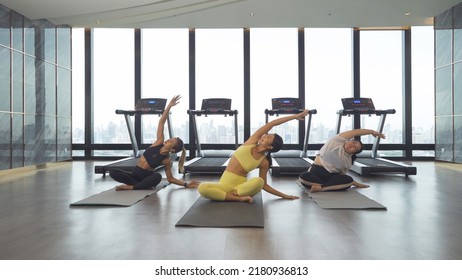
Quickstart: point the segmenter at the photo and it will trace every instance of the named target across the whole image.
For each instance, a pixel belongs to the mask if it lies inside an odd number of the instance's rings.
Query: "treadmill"
[[[133,126],[132,117],[136,115],[157,115],[161,116],[166,106],[167,99],[159,98],[145,98],[137,100],[135,107],[135,110],[117,110],[114,112],[118,115],[123,115],[125,119],[131,143],[133,151],[132,157],[122,159],[105,165],[96,165],[94,169],[95,174],[101,174],[104,176],[112,169],[120,169],[130,171],[136,166],[140,156],[143,154],[144,150],[139,149]],[[172,136],[170,114],[167,118],[168,132],[171,139]]]
[[[302,151],[296,150],[282,150],[272,154],[272,159],[273,163],[270,172],[273,176],[290,175],[299,174],[308,170],[313,162],[307,155],[308,143],[310,131],[312,115],[317,113],[316,109],[308,110],[308,118],[303,148]],[[272,110],[265,109],[266,119],[267,124],[269,120],[269,116],[288,114],[296,114],[303,111],[302,107],[298,98],[272,98]]]
[[[197,156],[184,164],[184,174],[188,173],[203,173],[220,174],[224,172],[234,150],[202,150],[197,124],[196,118],[202,116],[214,115],[233,116],[234,118],[235,144],[235,149],[238,149],[238,133],[237,110],[231,110],[231,99],[221,98],[202,99],[201,110],[187,110],[188,114],[192,116],[192,120],[197,146]]]
[[[402,173],[406,175],[416,175],[417,171],[416,167],[396,162],[382,158],[377,154],[380,138],[376,137],[371,150],[370,153],[364,151],[357,155],[357,157],[351,169],[353,171],[361,175],[368,175],[382,173]],[[378,132],[382,133],[386,117],[389,114],[393,114],[397,111],[393,109],[383,110],[376,110],[371,98],[342,98],[343,110],[336,111],[338,115],[337,124],[337,134],[340,133],[341,120],[343,116],[360,115],[373,115],[380,116],[379,124],[377,130]]]

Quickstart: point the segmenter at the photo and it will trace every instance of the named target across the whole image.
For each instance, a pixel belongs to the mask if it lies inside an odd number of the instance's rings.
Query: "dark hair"
[[[359,150],[354,153],[351,157],[352,161],[352,165],[354,163],[357,157],[356,155],[362,152],[364,147],[364,144],[359,140],[353,140],[359,143],[360,145],[361,146]]]
[[[174,148],[175,152],[177,153],[182,150],[183,150],[184,144],[184,143],[181,138],[177,137],[176,136],[177,142],[177,143]]]
[[[182,139],[178,137],[176,137],[177,141],[177,143],[175,147],[174,148],[177,154],[180,151],[182,151],[178,164],[178,172],[184,174],[185,174],[184,165],[185,160],[186,156],[186,150],[184,146],[184,143]]]
[[[271,153],[276,152],[277,152],[282,149],[283,144],[283,140],[281,136],[275,133],[274,136],[274,138],[272,144],[272,149],[267,152],[266,159],[268,160],[270,168],[272,165],[272,160]]]
[[[356,140],[360,145],[361,146],[360,149],[354,154],[358,154],[362,152],[364,147],[364,145],[360,140]]]

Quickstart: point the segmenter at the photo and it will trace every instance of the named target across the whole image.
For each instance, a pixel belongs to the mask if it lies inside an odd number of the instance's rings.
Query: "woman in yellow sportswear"
[[[305,110],[301,113],[279,118],[269,122],[260,128],[243,143],[233,154],[223,174],[218,182],[203,182],[199,184],[198,190],[201,195],[206,198],[217,201],[232,201],[253,202],[253,196],[262,190],[262,189],[274,195],[287,199],[297,199],[300,197],[285,194],[278,191],[267,184],[267,174],[271,164],[271,153],[279,151],[283,144],[282,138],[276,134],[267,134],[271,129],[276,126],[292,120],[303,120],[309,110]],[[259,167],[259,177],[247,178],[248,173]]]

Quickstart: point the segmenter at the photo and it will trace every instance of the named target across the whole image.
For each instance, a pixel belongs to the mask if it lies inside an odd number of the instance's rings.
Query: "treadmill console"
[[[134,110],[122,110],[118,109],[114,112],[117,114],[123,114],[128,116],[132,116],[136,114],[162,114],[164,110],[166,105],[167,99],[159,98],[143,98],[136,101],[135,108]]]
[[[303,108],[298,98],[293,98],[288,97],[284,98],[272,98],[272,108],[271,110],[265,109],[265,113],[268,117],[268,115],[289,114],[294,114],[303,111]]]
[[[211,98],[207,99],[202,99],[201,109],[199,110],[188,109],[188,114],[192,114],[197,116],[201,116],[203,114],[206,116],[210,114],[211,115],[217,115],[232,116],[237,114],[237,110],[231,110],[231,101],[233,100],[226,98]]]
[[[272,110],[277,110],[285,112],[287,111],[294,112],[292,111],[297,111],[302,108],[302,107],[298,98],[272,98]]]
[[[395,114],[396,110],[395,109],[379,110],[375,109],[374,103],[371,98],[342,98],[343,110],[339,110],[337,113],[341,115],[360,114],[369,114],[369,115],[373,114],[378,115]]]
[[[371,98],[342,98],[342,102],[344,110],[363,111],[368,111],[375,110],[375,107]]]
[[[304,111],[303,107],[298,98],[284,97],[286,98],[272,98],[272,108],[271,110],[267,109],[265,109],[266,118],[266,122],[267,124],[269,120],[269,116],[274,116],[274,115],[278,116],[280,114],[296,114]],[[311,115],[317,113],[317,109],[311,109],[313,110],[308,110],[309,117],[311,118]],[[309,122],[311,121],[310,119]]]
[[[231,110],[231,99],[221,98],[212,98],[208,99],[203,99],[202,101],[201,110],[214,112]]]
[[[162,111],[165,109],[166,103],[167,100],[163,98],[143,98],[136,101],[135,109],[136,111],[149,112],[155,112]]]

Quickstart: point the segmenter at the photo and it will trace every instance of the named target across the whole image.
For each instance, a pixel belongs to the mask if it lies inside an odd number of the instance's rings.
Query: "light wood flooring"
[[[282,200],[267,193],[263,193],[265,228],[205,228],[175,227],[176,222],[180,219],[198,198],[197,190],[172,185],[130,207],[70,207],[69,204],[113,187],[117,184],[109,177],[94,174],[94,166],[102,162],[77,161],[64,163],[41,170],[0,175],[0,260],[102,260],[142,260],[211,259],[256,260],[286,259],[303,260],[434,260],[462,259],[462,165],[433,162],[412,162],[417,168],[417,174],[407,178],[403,175],[380,175],[355,178],[372,186],[359,192],[387,206],[388,210],[326,210],[319,207],[295,183],[296,177],[269,177],[270,184],[281,191],[300,196],[300,200],[292,201]],[[217,180],[217,176],[211,175],[189,174],[186,179]]]

